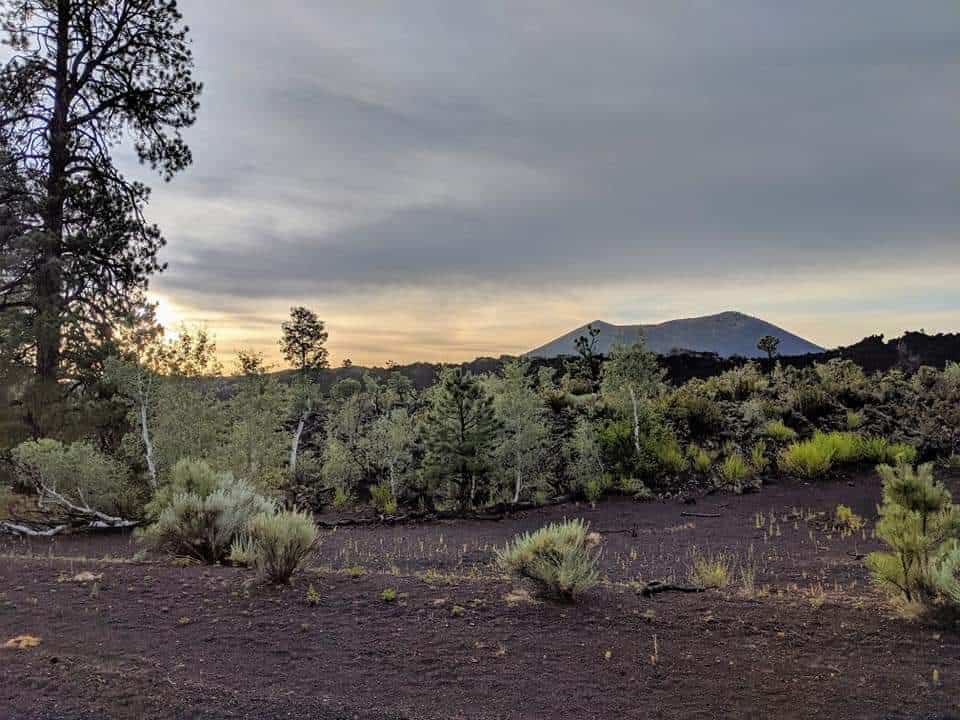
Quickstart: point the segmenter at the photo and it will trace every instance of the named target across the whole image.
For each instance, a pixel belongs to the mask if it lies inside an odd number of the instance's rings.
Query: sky
[[[215,334],[225,360],[240,347],[259,350],[278,363],[280,325],[292,305],[307,305],[327,322],[333,362],[450,361],[524,352],[592,319],[631,324],[735,310],[754,314],[827,347],[852,343],[869,334],[899,335],[905,328],[960,332],[960,9],[955,0],[805,0],[801,2],[677,0],[384,1],[362,0],[179,0],[194,40],[197,77],[205,83],[198,122],[187,134],[195,164],[167,185],[129,161],[129,172],[155,187],[149,214],[169,239],[163,257],[170,267],[151,284],[166,324],[205,325]]]

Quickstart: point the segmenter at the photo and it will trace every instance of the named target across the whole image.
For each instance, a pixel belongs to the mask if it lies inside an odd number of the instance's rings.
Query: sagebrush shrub
[[[572,601],[582,592],[596,585],[601,578],[597,566],[599,554],[596,538],[590,535],[588,524],[579,519],[550,524],[538,530],[522,534],[497,553],[498,561],[502,568],[513,574],[532,580],[544,595],[566,602]]]
[[[317,529],[310,514],[296,511],[274,513],[262,513],[252,519],[246,529],[249,542],[249,550],[250,564],[254,566],[262,578],[277,584],[286,584],[307,558],[312,550],[317,539]]]
[[[234,542],[243,538],[252,519],[258,515],[276,513],[274,502],[258,494],[252,485],[229,476],[221,477],[215,490],[204,496],[191,492],[176,494],[168,505],[161,510],[155,522],[143,531],[143,539],[159,550],[177,555],[189,556],[208,563],[220,562],[226,558]]]
[[[893,597],[927,608],[944,604],[960,607],[960,507],[952,503],[949,491],[933,478],[933,465],[928,463],[917,468],[902,463],[896,466],[882,465],[877,468],[883,480],[883,502],[876,528],[876,535],[887,544],[889,552],[872,552],[866,560],[875,583]]]

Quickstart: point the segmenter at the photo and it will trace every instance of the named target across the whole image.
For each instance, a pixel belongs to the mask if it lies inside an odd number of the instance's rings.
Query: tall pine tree
[[[498,425],[491,400],[476,377],[458,368],[444,368],[434,391],[424,427],[424,440],[427,451],[425,462],[425,474],[431,480],[446,484],[452,498],[462,510],[473,507],[489,479],[489,463],[498,430]]]

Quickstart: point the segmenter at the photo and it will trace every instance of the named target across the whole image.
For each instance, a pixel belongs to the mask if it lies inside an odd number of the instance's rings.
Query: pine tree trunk
[[[40,379],[55,382],[59,377],[62,327],[62,284],[61,259],[63,242],[66,174],[69,157],[67,81],[68,77],[69,32],[70,0],[57,0],[58,16],[56,59],[54,83],[54,110],[48,125],[48,173],[45,204],[43,215],[44,228],[40,241],[38,262],[35,279],[36,341],[37,345],[36,372]]]

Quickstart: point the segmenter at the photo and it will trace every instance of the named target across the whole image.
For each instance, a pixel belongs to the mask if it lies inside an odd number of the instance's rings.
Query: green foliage
[[[863,414],[852,410],[847,410],[845,423],[847,430],[852,431],[859,429],[863,424]]]
[[[860,460],[874,464],[883,464],[894,465],[902,462],[913,465],[916,460],[917,452],[915,448],[905,443],[893,443],[882,437],[869,436],[860,438]]]
[[[303,564],[312,550],[317,540],[317,530],[310,514],[296,511],[287,512],[269,512],[256,515],[249,523],[246,529],[251,549],[252,564],[263,579],[276,584],[287,584],[292,576]]]
[[[263,486],[277,486],[282,478],[287,457],[288,441],[284,426],[290,403],[290,397],[286,388],[270,375],[259,353],[241,352],[238,357],[238,374],[234,384],[234,395],[220,407],[227,430],[221,446],[212,454],[218,458],[218,466],[230,470],[237,476]]]
[[[854,397],[861,391],[866,383],[866,377],[861,367],[851,360],[835,358],[823,363],[814,364],[814,370],[824,390],[832,396],[849,398]]]
[[[684,471],[687,466],[687,459],[680,447],[675,437],[671,435],[666,435],[653,442],[653,452],[659,469],[665,473],[675,475]]]
[[[933,465],[928,463],[915,469],[905,463],[896,466],[882,465],[877,468],[883,480],[883,501],[875,534],[888,545],[889,551],[870,553],[867,564],[877,585],[888,593],[909,603],[918,603],[926,607],[943,603],[960,605],[957,589],[957,571],[960,567],[958,552],[960,533],[960,508],[952,503],[950,494],[945,487],[933,478]]]
[[[740,367],[729,370],[707,380],[706,384],[718,398],[733,401],[743,401],[764,389],[767,385],[767,379],[757,365],[751,362]]]
[[[544,595],[566,602],[573,601],[577,595],[594,586],[599,582],[597,538],[588,533],[589,526],[580,519],[551,524],[538,530],[518,536],[497,554],[501,567],[511,573],[532,580]]]
[[[387,481],[370,487],[371,500],[375,508],[380,512],[386,515],[394,515],[397,511],[398,505],[390,485]]]
[[[692,469],[699,474],[704,475],[708,473],[712,466],[713,459],[707,451],[696,445],[692,444],[687,448],[687,453],[690,460],[690,464]]]
[[[763,431],[764,435],[779,443],[790,442],[796,439],[798,435],[796,431],[784,424],[783,420],[775,420],[769,422],[764,426]]]
[[[16,485],[25,490],[43,486],[59,493],[75,504],[110,514],[125,515],[137,515],[143,510],[143,494],[129,480],[125,467],[116,460],[94,448],[91,444],[82,441],[66,444],[50,439],[23,442],[11,451]]]
[[[486,391],[492,398],[495,415],[500,427],[500,437],[493,454],[508,486],[513,491],[506,493],[517,503],[543,465],[549,432],[546,423],[546,409],[542,399],[533,387],[533,379],[529,372],[529,363],[524,361],[511,361],[504,366],[502,377],[492,376],[486,380]]]
[[[709,589],[726,587],[730,581],[730,576],[733,569],[733,561],[726,553],[705,553],[694,547],[691,552],[691,563],[689,573],[691,583],[697,587]]]
[[[864,519],[858,515],[849,507],[840,503],[835,510],[834,526],[842,530],[849,532],[853,532],[858,531],[864,527]]]
[[[601,499],[612,486],[612,481],[609,475],[604,474],[599,476],[593,476],[584,481],[581,486],[584,497],[589,503],[595,503]]]
[[[696,438],[706,437],[719,431],[722,426],[724,418],[719,404],[711,398],[699,393],[686,390],[681,390],[674,395],[674,405],[671,414],[674,419],[686,422],[692,436]]]
[[[244,539],[250,522],[256,515],[276,513],[275,504],[257,493],[250,483],[224,475],[218,481],[216,489],[204,496],[192,491],[174,495],[171,503],[162,509],[154,523],[145,529],[142,536],[145,541],[160,551],[194,558],[209,563],[219,562],[225,559],[236,541]]]
[[[751,448],[750,459],[750,465],[754,473],[761,474],[768,469],[770,462],[767,456],[767,448],[766,443],[762,440],[757,440]]]
[[[381,592],[380,596],[382,601],[387,603],[391,603],[397,600],[398,594],[395,588],[386,588]]]
[[[834,409],[834,402],[829,394],[819,385],[801,384],[792,391],[790,401],[792,408],[812,422],[816,421],[828,414]]]
[[[215,491],[222,481],[228,481],[233,477],[228,474],[214,471],[206,461],[183,458],[176,463],[169,475],[169,481],[158,487],[146,508],[146,515],[154,520],[163,509],[172,504],[174,497],[185,494],[192,494],[204,499]]]
[[[431,394],[429,408],[423,429],[424,441],[427,451],[424,466],[425,476],[445,484],[448,497],[461,509],[473,507],[483,490],[488,490],[488,475],[498,427],[491,400],[475,376],[458,369],[445,368]]]
[[[593,484],[592,490],[598,491],[602,494],[598,478],[606,473],[602,457],[602,451],[595,425],[587,417],[579,417],[576,421],[570,438],[565,445],[564,451],[569,471],[572,477],[574,489],[579,488],[588,496],[587,488],[589,484]],[[600,497],[598,495],[587,499],[593,502]]]
[[[749,481],[753,479],[753,473],[749,464],[738,452],[727,456],[717,469],[719,485],[740,494],[753,486]]]
[[[793,475],[807,479],[816,479],[826,474],[833,466],[835,447],[823,434],[817,434],[812,439],[793,443],[782,450],[779,456],[779,465],[780,469]]]

